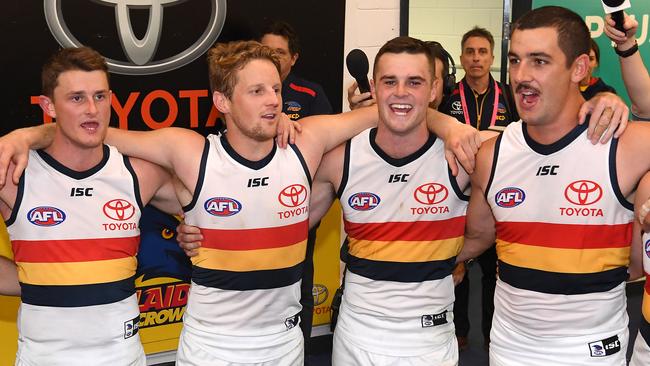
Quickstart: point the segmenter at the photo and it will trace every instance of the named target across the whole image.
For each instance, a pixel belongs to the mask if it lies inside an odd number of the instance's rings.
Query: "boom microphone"
[[[354,49],[350,51],[346,58],[346,64],[348,71],[352,77],[356,80],[358,86],[361,93],[365,93],[370,91],[370,86],[369,81],[367,76],[369,69],[369,64],[367,56],[362,50],[358,49]]]
[[[601,0],[604,10],[606,14],[610,14],[612,18],[615,22],[615,28],[620,31],[625,32],[624,25],[624,14],[623,10],[631,7],[630,0]]]

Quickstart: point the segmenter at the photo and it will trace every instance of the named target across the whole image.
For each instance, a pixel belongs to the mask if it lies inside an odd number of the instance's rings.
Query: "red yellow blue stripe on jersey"
[[[23,302],[34,305],[63,307],[86,306],[104,304],[122,300],[134,293],[133,280],[137,264],[135,257],[139,242],[139,235],[134,237],[79,240],[52,240],[42,241],[14,240],[12,244],[22,290],[21,297]]]
[[[345,228],[349,238],[349,258],[348,267],[350,271],[371,279],[404,282],[418,282],[430,280],[435,280],[447,277],[453,269],[456,256],[462,247],[465,222],[465,216],[443,220],[429,221],[374,223],[356,223],[345,221]]]
[[[308,220],[286,226],[266,228],[233,230],[227,229],[201,229],[204,239],[198,255],[192,259],[194,266],[193,281],[200,285],[228,290],[247,290],[284,287],[299,281],[306,250],[308,226]]]
[[[502,280],[516,287],[545,293],[572,294],[606,291],[617,286],[628,277],[626,268],[629,263],[632,228],[631,224],[601,225],[576,225],[545,223],[517,222],[498,222],[497,227],[497,253],[500,260],[499,275]]]

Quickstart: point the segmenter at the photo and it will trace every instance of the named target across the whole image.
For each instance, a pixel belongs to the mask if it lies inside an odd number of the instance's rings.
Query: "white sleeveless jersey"
[[[528,136],[525,123],[519,122],[510,124],[496,142],[493,167],[486,196],[496,220],[497,253],[499,260],[499,279],[510,286],[498,286],[495,298],[495,317],[516,331],[531,336],[552,338],[616,332],[626,327],[627,321],[624,283],[629,262],[633,208],[624,198],[617,184],[615,160],[617,140],[604,145],[591,145],[586,136],[586,126],[579,126],[554,144],[541,146]]]
[[[338,193],[343,209],[345,227],[349,240],[349,251],[343,304],[336,331],[344,331],[359,347],[376,353],[397,356],[412,356],[430,353],[433,347],[444,343],[454,334],[453,319],[454,286],[451,276],[457,254],[462,247],[467,199],[451,175],[444,157],[444,143],[432,135],[423,147],[413,154],[402,159],[392,159],[375,144],[376,129],[369,129],[355,137],[346,145],[344,174]]]
[[[188,304],[183,324],[196,334],[219,337],[220,353],[233,352],[231,360],[255,360],[257,356],[253,349],[275,349],[281,353],[281,344],[291,347],[285,340],[297,341],[301,332],[287,332],[297,326],[300,307],[300,283],[308,233],[308,212],[311,178],[301,154],[295,146],[285,149],[276,148],[265,158],[257,162],[249,162],[236,153],[224,137],[212,135],[207,138],[200,169],[200,175],[192,202],[186,208],[185,222],[200,227],[204,238],[198,255],[192,259],[194,266]],[[256,344],[252,348],[247,345],[246,351],[236,352],[242,341],[235,339],[231,345],[225,339],[232,337],[256,337]]]
[[[18,318],[19,338],[18,361],[28,364],[69,365],[101,365],[132,364],[144,357],[138,335],[139,312],[134,287],[134,279],[139,238],[138,224],[142,205],[136,176],[128,160],[112,147],[104,146],[104,158],[96,167],[84,172],[71,171],[42,151],[30,152],[29,163],[21,179],[13,211],[6,223],[18,269],[22,302]]]

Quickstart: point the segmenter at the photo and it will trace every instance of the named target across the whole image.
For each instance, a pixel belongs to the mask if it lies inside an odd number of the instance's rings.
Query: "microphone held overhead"
[[[601,0],[604,10],[606,14],[610,14],[615,23],[615,28],[620,31],[625,32],[624,25],[624,9],[627,9],[631,7],[630,0]]]
[[[362,50],[358,49],[354,49],[349,52],[346,58],[346,65],[349,73],[356,81],[358,85],[359,89],[361,93],[365,93],[370,91],[370,86],[369,81],[367,76],[369,69],[369,64],[367,56]]]

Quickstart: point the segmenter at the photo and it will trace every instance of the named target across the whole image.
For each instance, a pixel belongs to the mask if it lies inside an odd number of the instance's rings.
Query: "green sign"
[[[533,0],[532,7],[535,8],[551,5],[561,6],[571,9],[582,17],[590,30],[591,36],[599,46],[600,50],[600,63],[599,68],[593,73],[601,78],[605,83],[614,87],[619,95],[625,99],[629,105],[629,99],[622,80],[618,58],[612,48],[612,43],[607,37],[604,32],[605,16],[601,1],[595,0]],[[646,66],[650,65],[650,49],[648,37],[648,26],[650,15],[650,1],[644,0],[631,0],[632,7],[625,12],[635,17],[639,24],[636,36],[640,51]]]

